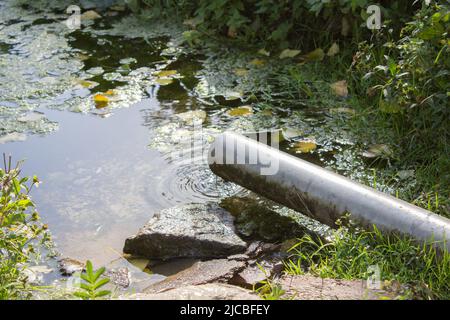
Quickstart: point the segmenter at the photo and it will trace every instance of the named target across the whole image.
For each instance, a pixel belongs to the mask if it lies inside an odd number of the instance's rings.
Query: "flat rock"
[[[156,293],[174,289],[191,285],[197,285],[216,282],[227,282],[237,273],[245,268],[246,264],[245,262],[241,261],[222,259],[214,259],[216,260],[202,261],[198,262],[186,269],[174,275],[168,277],[162,281],[150,286],[144,290],[147,293]]]
[[[376,300],[385,297],[394,298],[396,297],[392,293],[381,290],[368,289],[364,280],[351,280],[325,279],[309,275],[299,275],[295,276],[284,276],[279,282],[283,290],[286,291],[285,296],[298,300]]]
[[[252,292],[239,287],[234,286],[221,283],[209,283],[211,284],[195,285],[197,286],[191,285],[170,290],[158,293],[140,293],[122,297],[120,299],[139,300],[259,300],[260,298]]]
[[[240,253],[246,251],[246,243],[236,234],[233,222],[234,218],[229,212],[212,203],[205,204],[191,204],[169,208],[156,213],[150,220],[137,234],[126,239],[123,251],[126,253],[151,259],[198,258],[218,258]]]

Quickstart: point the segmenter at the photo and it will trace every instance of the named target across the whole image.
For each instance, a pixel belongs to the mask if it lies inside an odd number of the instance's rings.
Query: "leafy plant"
[[[82,290],[74,292],[74,296],[78,297],[84,300],[93,300],[110,295],[112,291],[106,290],[99,290],[105,285],[110,282],[109,278],[101,277],[105,271],[104,266],[94,271],[92,263],[88,260],[86,263],[86,272],[81,274],[80,277],[84,282],[79,283]]]
[[[34,186],[38,186],[40,182],[36,176],[31,179],[28,177],[21,177],[20,161],[13,168],[12,163],[12,158],[3,154],[3,164],[4,168],[0,170],[0,299],[22,299],[29,298],[35,288],[29,284],[25,271],[28,263],[39,256],[40,247],[44,245],[49,246],[51,241],[46,225],[41,223],[39,215],[29,195],[30,192]]]

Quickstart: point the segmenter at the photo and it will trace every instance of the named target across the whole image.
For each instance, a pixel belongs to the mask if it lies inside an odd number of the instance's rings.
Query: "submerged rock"
[[[227,211],[212,203],[205,204],[190,204],[166,209],[156,213],[144,227],[135,235],[126,239],[123,251],[129,254],[153,259],[194,258],[212,258],[225,257],[246,251],[246,243],[236,235],[232,215]]]
[[[210,283],[212,284],[195,285],[197,286],[191,285],[169,290],[164,292],[156,293],[140,293],[122,297],[120,299],[141,300],[257,300],[261,299],[253,292],[239,287],[220,283]]]
[[[233,260],[221,259],[214,259],[216,260],[202,261],[198,262],[186,269],[174,275],[168,277],[162,281],[155,284],[145,289],[145,292],[152,293],[160,292],[190,285],[197,285],[216,282],[228,282],[237,273],[244,269],[246,265],[246,262]]]

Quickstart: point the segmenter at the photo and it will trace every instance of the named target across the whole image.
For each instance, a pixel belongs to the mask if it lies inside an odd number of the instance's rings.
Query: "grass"
[[[323,278],[352,279],[367,279],[370,274],[370,266],[378,266],[380,270],[381,280],[390,283],[400,283],[403,287],[403,295],[405,291],[411,298],[422,299],[450,299],[450,254],[446,252],[441,252],[429,245],[419,245],[411,239],[392,234],[388,235],[383,234],[375,226],[372,231],[360,230],[352,226],[350,228],[342,226],[335,231],[330,242],[314,239],[310,236],[304,236],[289,250],[292,254],[291,259],[286,262],[286,273],[295,275],[309,273]]]

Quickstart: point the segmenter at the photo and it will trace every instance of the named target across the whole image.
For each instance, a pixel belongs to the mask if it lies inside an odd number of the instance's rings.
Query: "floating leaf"
[[[266,56],[270,56],[270,52],[269,52],[263,48],[259,50],[258,49],[258,54]]]
[[[91,10],[89,10],[80,15],[81,20],[93,20],[101,18],[101,15],[96,12],[97,11]]]
[[[228,115],[233,116],[246,116],[252,114],[253,112],[252,108],[249,106],[243,106],[235,108],[234,108],[228,111]]]
[[[291,140],[292,139],[303,135],[305,133],[301,130],[296,128],[287,127],[282,129],[282,133],[283,137],[287,140]]]
[[[310,52],[303,56],[303,60],[304,59],[308,62],[316,61],[320,61],[324,59],[325,54],[323,50],[324,49],[318,48]]]
[[[256,59],[251,60],[250,63],[251,64],[255,66],[259,66],[257,67],[265,65],[266,61],[262,59],[254,58]]]
[[[111,95],[109,96],[115,95],[117,94],[116,90],[112,89],[107,90],[104,94],[107,95]]]
[[[234,73],[238,76],[243,76],[241,77],[247,76],[248,72],[248,70],[244,68],[236,68],[238,69],[234,69]]]
[[[94,94],[94,100],[96,108],[102,108],[106,107],[109,101],[109,98],[104,95],[100,94],[96,94],[95,96]]]
[[[173,79],[171,78],[160,78],[156,79],[156,81],[158,84],[165,86],[163,85],[168,85],[172,83],[173,81]]]
[[[189,111],[182,113],[177,114],[176,116],[182,120],[184,122],[189,125],[195,124],[196,120],[201,122],[202,123],[206,119],[207,115],[205,111],[201,110],[191,110],[193,111]]]
[[[362,153],[363,156],[367,158],[389,158],[393,156],[393,152],[391,148],[388,145],[384,144],[373,144],[375,145],[370,145],[368,149]]]
[[[225,99],[229,101],[234,100],[240,99],[241,98],[243,94],[242,92],[234,91],[229,91],[231,92],[227,92],[225,96]]]
[[[339,53],[340,49],[338,44],[336,42],[332,44],[327,53],[327,56],[331,56],[330,57],[334,56]]]
[[[315,141],[311,140],[305,140],[297,142],[293,145],[293,149],[294,149],[296,153],[307,153],[312,151],[316,149],[317,147]]]
[[[279,56],[280,59],[291,58],[292,58],[298,55],[301,51],[302,50],[286,49],[282,51]]]
[[[99,83],[93,81],[80,79],[80,80],[77,81],[82,87],[90,89],[95,87],[99,85]]]
[[[134,58],[130,57],[131,58],[124,58],[119,61],[120,64],[127,64],[127,65],[132,63],[136,63],[138,61]]]
[[[173,76],[177,74],[177,71],[175,70],[162,70],[155,73],[155,75],[159,77],[168,77]]]
[[[347,97],[348,95],[348,89],[346,80],[340,80],[342,81],[338,81],[330,85],[331,88],[334,93],[338,96],[343,97]]]

